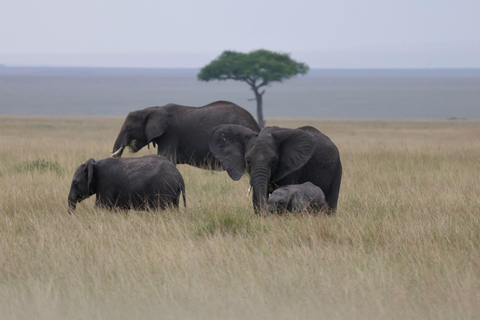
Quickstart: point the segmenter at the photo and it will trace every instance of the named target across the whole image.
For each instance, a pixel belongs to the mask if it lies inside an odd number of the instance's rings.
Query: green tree
[[[225,51],[217,58],[201,69],[197,76],[198,80],[207,82],[213,80],[227,80],[244,81],[249,85],[254,93],[257,104],[257,116],[260,127],[263,128],[265,124],[263,116],[263,104],[262,97],[265,92],[262,88],[273,82],[281,82],[299,74],[305,75],[309,70],[309,66],[291,59],[289,54],[273,52],[267,50],[261,49],[248,53],[244,53],[232,51]]]

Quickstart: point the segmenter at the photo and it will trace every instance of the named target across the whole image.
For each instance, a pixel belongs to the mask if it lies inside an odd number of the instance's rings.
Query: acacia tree
[[[265,124],[263,116],[263,104],[262,97],[265,91],[260,89],[266,86],[273,82],[281,82],[298,74],[306,74],[309,70],[308,65],[292,60],[288,54],[284,53],[279,53],[261,49],[247,54],[233,51],[225,51],[217,58],[201,69],[197,76],[198,80],[207,82],[213,80],[227,80],[244,81],[249,85],[254,93],[257,104],[257,116],[260,127],[263,128]]]

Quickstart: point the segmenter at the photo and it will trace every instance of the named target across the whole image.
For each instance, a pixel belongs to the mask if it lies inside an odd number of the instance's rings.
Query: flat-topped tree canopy
[[[217,58],[201,69],[197,76],[198,80],[207,82],[213,80],[228,80],[243,81],[249,84],[254,93],[257,104],[257,116],[260,127],[264,128],[264,123],[262,105],[262,97],[266,90],[260,91],[261,88],[268,85],[272,82],[281,82],[299,74],[304,75],[309,71],[308,65],[291,59],[289,54],[273,52],[264,49],[260,49],[249,53],[244,53],[233,51],[225,51]]]

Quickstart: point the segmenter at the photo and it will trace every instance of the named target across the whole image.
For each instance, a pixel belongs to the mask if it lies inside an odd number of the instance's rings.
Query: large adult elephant
[[[249,112],[234,103],[226,101],[217,101],[205,106],[199,107],[190,107],[174,104],[170,104],[159,107],[152,107],[135,111],[129,113],[118,135],[113,148],[113,157],[121,157],[124,147],[129,147],[134,153],[150,143],[158,147],[158,154],[164,156],[175,164],[188,164],[203,168],[218,169],[219,165],[210,152],[208,143],[209,135],[212,129],[221,124],[237,124],[255,132],[260,132],[260,126]]]
[[[288,129],[276,127],[266,127],[259,133],[239,125],[221,125],[212,130],[209,144],[211,151],[224,167],[233,180],[239,180],[246,169],[250,176],[250,184],[253,188],[253,204],[256,213],[266,208],[269,194],[279,187],[284,185],[301,184],[308,181],[321,188],[325,195],[328,212],[330,213],[336,210],[342,174],[342,168],[338,149],[330,139],[315,128],[309,126],[296,129]]]

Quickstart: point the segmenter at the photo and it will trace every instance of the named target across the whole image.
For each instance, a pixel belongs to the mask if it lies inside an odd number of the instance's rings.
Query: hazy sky
[[[426,68],[439,67],[480,67],[480,0],[280,0],[175,0],[171,1],[159,0],[10,0],[2,2],[0,13],[0,64],[15,65],[125,66],[132,67],[202,67],[227,49],[246,52],[260,48],[290,53],[293,58],[306,63],[312,67],[333,68],[402,67]]]

